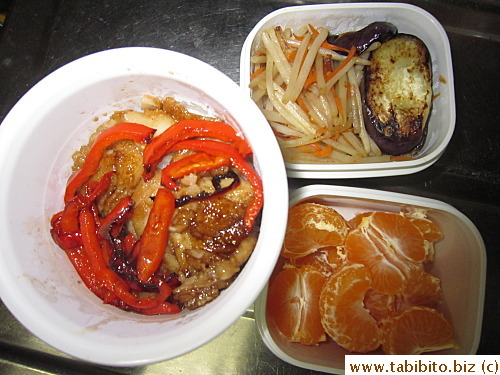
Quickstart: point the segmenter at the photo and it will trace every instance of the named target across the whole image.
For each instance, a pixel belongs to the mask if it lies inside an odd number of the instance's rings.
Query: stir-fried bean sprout
[[[355,47],[348,50],[327,43],[328,29],[306,25],[293,32],[290,28],[273,27],[262,32],[261,39],[251,58],[252,72],[249,86],[252,90],[252,97],[264,114],[276,135],[286,162],[292,163],[361,163],[390,161],[390,157],[383,154],[367,134],[364,123],[360,85],[363,75],[363,67],[370,64],[368,57],[371,50],[378,47],[380,43],[373,43],[371,47],[361,55],[357,55]]]

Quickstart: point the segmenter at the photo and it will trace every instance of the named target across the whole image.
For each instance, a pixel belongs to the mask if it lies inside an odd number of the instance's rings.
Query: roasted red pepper
[[[156,272],[162,261],[165,251],[168,239],[168,232],[175,208],[175,199],[171,191],[167,189],[159,188],[155,197],[153,205],[141,238],[136,246],[139,247],[137,259],[138,280],[143,283],[147,283],[148,279]]]
[[[106,239],[110,239],[110,235],[116,238],[123,227],[123,226],[128,218],[132,213],[133,208],[135,204],[130,196],[126,196],[120,200],[110,213],[100,220],[99,227],[99,234]]]
[[[218,168],[225,165],[230,165],[231,161],[227,157],[218,155],[211,155],[203,152],[199,152],[194,154],[189,155],[167,165],[162,171],[162,184],[166,187],[175,190],[178,188],[173,180],[179,178],[183,177],[191,173],[198,173]]]
[[[158,288],[159,292],[155,299],[160,302],[158,306],[147,309],[143,309],[139,311],[137,311],[145,315],[168,314],[172,314],[179,313],[181,310],[178,305],[164,301],[171,295],[172,291],[171,287],[165,282],[162,282]]]
[[[120,300],[116,296],[116,295],[106,288],[102,281],[96,277],[87,254],[84,252],[81,246],[66,251],[67,255],[80,277],[89,290],[91,291],[105,303],[109,304],[118,305]]]
[[[250,233],[263,204],[263,187],[259,176],[246,159],[252,152],[247,142],[237,134],[236,130],[226,123],[201,120],[184,120],[175,124],[156,138],[151,138],[155,130],[140,124],[124,123],[116,125],[101,133],[92,146],[81,169],[70,178],[65,193],[65,209],[53,217],[51,232],[58,245],[63,248],[87,287],[105,302],[126,310],[148,315],[179,312],[181,307],[167,301],[174,286],[170,281],[169,275],[162,275],[157,272],[162,262],[168,241],[169,228],[177,202],[171,190],[163,188],[158,189],[142,236],[138,240],[124,229],[125,222],[133,211],[134,203],[130,197],[123,198],[107,217],[99,217],[95,203],[98,197],[110,187],[113,172],[106,173],[100,181],[88,182],[99,166],[104,151],[116,141],[127,139],[146,143],[143,159],[145,180],[152,176],[158,164],[167,153],[190,149],[195,153],[171,163],[162,171],[162,184],[173,190],[177,188],[174,180],[191,173],[198,173],[229,165],[240,172],[249,182],[254,191],[253,199],[245,214],[244,223],[246,230]],[[157,290],[156,297],[139,298],[137,292]],[[236,183],[240,180],[234,171],[230,171],[234,176]],[[215,181],[213,186],[219,190]]]
[[[192,138],[214,138],[224,142],[229,142],[245,157],[251,153],[251,149],[247,142],[237,134],[235,129],[230,125],[222,122],[203,120],[181,120],[173,125],[157,137],[153,138],[144,151],[143,162],[145,169],[144,177],[147,181],[152,177],[158,164],[169,151],[172,146],[178,142]]]
[[[86,254],[90,261],[91,267],[97,279],[109,290],[128,306],[135,309],[147,309],[156,308],[163,302],[153,298],[139,298],[134,295],[126,283],[116,274],[106,264],[101,245],[100,237],[97,232],[97,228],[93,212],[89,208],[85,208],[80,212],[79,219],[82,236],[83,247]],[[110,246],[108,241],[103,241],[102,246]]]
[[[236,149],[226,143],[210,140],[202,140],[197,139],[193,140],[188,140],[179,142],[172,146],[170,150],[171,151],[189,150],[208,153],[210,155],[226,157],[231,161],[231,165],[240,171],[250,183],[254,191],[253,201],[247,209],[244,221],[244,225],[248,232],[252,229],[256,218],[261,210],[263,203],[263,188],[261,180],[259,176],[253,168]]]
[[[81,169],[74,173],[70,178],[67,185],[64,199],[65,203],[72,199],[75,195],[77,191],[92,175],[96,170],[102,157],[104,150],[115,142],[119,140],[129,139],[138,142],[146,142],[151,138],[156,130],[140,124],[130,123],[125,122],[116,125],[102,132],[96,139],[89,152]]]
[[[144,309],[138,311],[136,310],[138,312],[144,315],[148,315],[169,314],[176,314],[180,312],[181,310],[179,306],[175,304],[167,302],[162,302],[157,306],[152,308]]]
[[[98,196],[108,188],[111,182],[111,178],[114,172],[108,172],[103,176],[99,182],[94,182],[88,186],[85,192],[76,196],[66,203],[64,210],[54,215],[51,220],[51,234],[56,243],[64,250],[68,250],[82,245],[78,217],[80,212],[83,208],[88,207],[93,203]]]

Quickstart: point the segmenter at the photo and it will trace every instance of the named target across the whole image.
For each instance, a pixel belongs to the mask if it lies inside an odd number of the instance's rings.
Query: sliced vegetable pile
[[[64,196],[65,209],[53,216],[51,223],[51,234],[55,242],[64,250],[87,287],[104,302],[126,310],[148,315],[178,313],[184,306],[185,301],[172,295],[188,281],[192,284],[190,291],[194,300],[200,293],[201,275],[198,280],[192,275],[202,271],[189,262],[185,264],[173,257],[173,245],[169,243],[173,228],[179,228],[182,221],[187,228],[190,213],[201,203],[220,211],[233,199],[241,214],[226,226],[228,231],[238,231],[238,237],[223,238],[226,227],[206,228],[202,239],[207,261],[206,268],[230,267],[230,278],[226,280],[212,280],[210,286],[216,285],[215,289],[227,287],[251,252],[253,241],[247,246],[246,257],[241,256],[236,263],[234,253],[247,237],[255,237],[256,221],[263,205],[263,190],[260,178],[251,164],[252,149],[231,125],[218,121],[202,119],[198,116],[186,116],[184,111],[179,121],[167,120],[168,126],[155,136],[157,129],[137,123],[121,121],[105,129],[91,141],[82,164],[69,179]],[[164,125],[164,114],[152,111],[151,120],[161,115],[160,128]],[[110,198],[116,201],[104,208],[100,201]],[[121,119],[142,114],[130,113],[116,115]],[[250,195],[238,186],[243,182],[249,186]],[[224,194],[243,195],[245,199],[227,198]],[[176,229],[178,233],[191,238],[187,229]],[[210,298],[206,298],[203,303],[215,298],[219,290],[212,291]],[[179,254],[179,259],[191,258],[191,253]],[[133,198],[141,194],[145,197],[135,202]],[[204,279],[205,294],[209,290]],[[210,248],[210,241],[216,244]],[[131,162],[135,157],[138,163]]]
[[[252,71],[249,86],[252,91],[252,97],[267,118],[276,135],[286,161],[290,163],[362,163],[407,160],[423,145],[427,131],[427,121],[430,113],[432,94],[432,76],[430,56],[425,44],[416,36],[399,33],[397,27],[387,22],[374,22],[360,30],[337,35],[331,34],[327,28],[305,25],[294,30],[278,26],[264,30],[260,36],[260,40],[251,57]]]
[[[434,257],[434,243],[443,237],[440,228],[425,216],[425,212],[416,210],[398,213],[380,212],[370,212],[362,213],[347,221],[333,208],[318,203],[307,202],[297,204],[290,209],[288,226],[282,253],[282,264],[270,281],[267,298],[266,312],[269,325],[274,326],[287,340],[307,345],[317,345],[330,339],[351,352],[371,352],[381,347],[386,354],[417,354],[456,347],[452,325],[439,310],[442,299],[441,281],[427,270]]]

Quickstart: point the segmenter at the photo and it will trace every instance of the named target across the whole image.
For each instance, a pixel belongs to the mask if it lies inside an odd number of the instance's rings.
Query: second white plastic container
[[[433,89],[435,97],[428,125],[428,133],[426,141],[416,158],[407,161],[355,164],[324,164],[286,163],[288,177],[303,178],[359,178],[402,175],[414,173],[424,169],[436,162],[445,150],[454,132],[456,115],[455,108],[454,80],[450,45],[445,30],[436,18],[428,12],[413,5],[401,3],[341,3],[337,4],[307,5],[287,7],[275,11],[262,18],[247,36],[242,49],[240,61],[240,85],[246,94],[251,95],[249,86],[251,71],[251,55],[259,43],[262,32],[271,27],[280,26],[295,29],[308,24],[318,27],[325,27],[335,34],[358,30],[375,21],[384,21],[393,23],[400,32],[416,35],[426,43],[432,59]]]
[[[391,192],[341,186],[323,185],[311,185],[295,190],[290,197],[290,205],[305,201],[314,201],[334,208],[348,220],[358,213],[372,211],[400,212],[401,208],[411,206],[425,209],[429,218],[441,228],[444,237],[435,244],[435,258],[429,271],[440,279],[443,292],[443,300],[438,309],[452,322],[459,348],[440,351],[434,354],[449,354],[460,355],[475,354],[479,344],[483,312],[486,270],[486,252],[483,240],[475,225],[464,215],[452,206],[437,200]],[[256,323],[264,342],[272,352],[284,361],[303,368],[332,373],[344,373],[344,356],[350,353],[331,340],[316,346],[306,346],[301,344],[288,342],[266,318],[266,305],[267,289],[264,289],[255,304]]]

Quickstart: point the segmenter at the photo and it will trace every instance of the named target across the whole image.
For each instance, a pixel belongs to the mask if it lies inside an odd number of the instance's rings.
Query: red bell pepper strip
[[[73,213],[76,218],[78,217],[79,210],[74,210],[74,205],[71,206],[71,215],[69,214],[70,210],[65,210],[68,208],[68,204],[64,210],[54,215],[51,220],[51,235],[53,239],[60,248],[64,250],[70,250],[74,248],[78,247],[82,245],[81,238],[81,234],[76,223],[76,230],[68,229],[63,229],[63,227],[70,228],[73,226]]]
[[[85,197],[86,204],[89,205],[93,203],[98,197],[100,195],[108,188],[111,183],[112,176],[115,174],[115,171],[111,171],[104,174],[99,181],[95,181],[91,183],[89,183],[83,196]]]
[[[137,242],[137,241],[133,234],[131,233],[127,233],[124,239],[123,245],[123,249],[125,253],[126,256],[130,258],[132,254],[134,248]]]
[[[110,291],[114,294],[122,301],[130,307],[138,309],[147,309],[156,307],[161,303],[153,298],[139,298],[130,292],[127,284],[109,268],[105,261],[99,238],[97,232],[97,228],[93,212],[89,208],[85,208],[80,212],[79,219],[82,236],[83,247],[85,252],[89,259],[92,271],[95,273],[97,279]],[[102,241],[103,246],[112,246],[106,241]]]
[[[117,305],[119,301],[115,295],[105,287],[101,280],[98,279],[92,269],[89,259],[81,247],[77,247],[66,251],[67,255],[80,277],[89,290],[91,291],[105,303],[110,304]]]
[[[176,190],[178,187],[173,180],[179,178],[183,177],[191,173],[198,173],[218,168],[222,166],[231,164],[229,158],[218,155],[211,155],[203,152],[199,152],[194,154],[189,155],[167,165],[162,171],[162,185],[171,189]]]
[[[99,227],[99,234],[106,239],[110,239],[110,233],[112,237],[117,237],[123,226],[126,221],[130,215],[135,204],[130,196],[126,196],[120,200],[118,204],[112,209],[110,213],[100,220]]]
[[[66,203],[64,210],[54,215],[51,221],[51,234],[56,243],[64,250],[68,250],[82,245],[78,217],[81,209],[90,206],[101,193],[106,190],[111,182],[111,177],[115,172],[108,172],[103,176],[99,182],[94,182],[88,186],[84,193],[76,196]]]
[[[214,138],[224,142],[230,142],[239,152],[245,156],[251,154],[251,149],[246,140],[239,136],[234,128],[230,125],[223,122],[203,120],[181,120],[173,125],[157,137],[153,138],[144,151],[143,162],[145,169],[144,177],[146,181],[153,177],[156,168],[159,163],[168,152],[171,147],[176,143],[183,140],[202,137],[207,138]]]
[[[173,303],[165,302],[172,292],[172,288],[166,282],[162,282],[158,288],[159,292],[157,296],[155,297],[157,301],[162,302],[158,306],[153,308],[145,309],[138,311],[142,314],[146,315],[167,314],[174,314],[180,312],[181,310],[179,306]]]
[[[157,192],[147,222],[140,240],[136,246],[138,246],[137,264],[138,278],[141,283],[146,283],[151,276],[156,272],[162,261],[165,251],[168,239],[168,232],[175,208],[175,199],[171,191],[167,189],[160,188]]]
[[[178,151],[187,149],[194,151],[202,151],[212,155],[226,157],[230,160],[232,165],[242,173],[249,182],[254,190],[254,197],[245,214],[244,223],[246,229],[249,233],[253,227],[255,220],[263,205],[263,189],[262,182],[259,176],[250,164],[242,157],[238,151],[226,143],[210,140],[202,140],[196,139],[179,142],[172,146],[170,151]]]
[[[133,140],[137,142],[146,142],[151,138],[156,130],[140,124],[130,123],[125,122],[116,125],[102,132],[96,139],[89,152],[81,169],[74,173],[70,178],[67,185],[64,199],[65,203],[74,197],[79,187],[83,185],[92,175],[97,169],[103,153],[105,149],[111,145],[116,141],[126,139]]]
[[[166,302],[162,302],[157,306],[152,308],[144,309],[138,311],[136,310],[138,312],[144,315],[170,314],[176,314],[180,312],[181,310],[179,306],[173,303]]]

